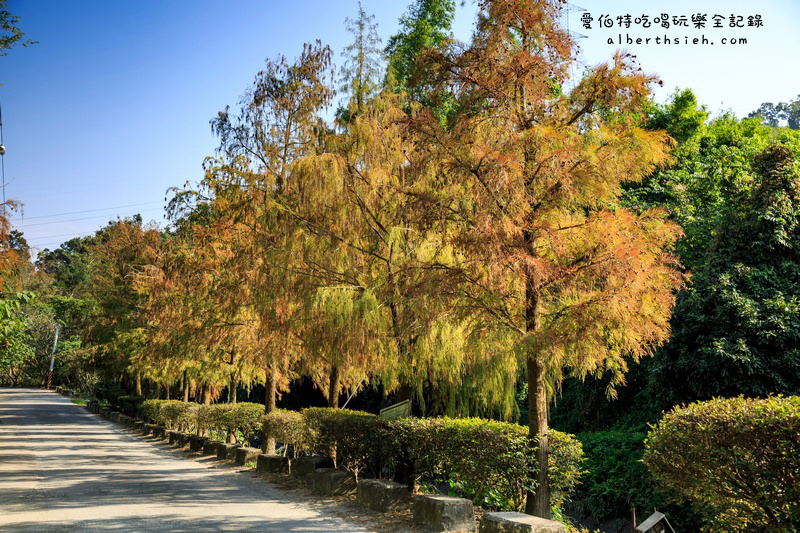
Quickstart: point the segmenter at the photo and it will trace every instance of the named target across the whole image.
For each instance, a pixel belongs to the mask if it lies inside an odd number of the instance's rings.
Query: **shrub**
[[[404,453],[418,480],[445,481],[468,497],[488,508],[508,510],[517,510],[522,508],[527,490],[534,488],[536,476],[534,449],[530,442],[527,428],[519,425],[474,418],[457,419],[444,418],[406,419],[393,422],[399,441],[405,445]],[[572,436],[551,429],[549,464],[553,507],[560,508],[578,483],[581,473],[580,466],[582,455],[581,444]]]
[[[226,431],[240,437],[243,442],[247,442],[254,436],[256,432],[261,430],[261,420],[264,414],[264,404],[243,402],[241,403],[233,404],[232,407],[225,409],[222,413],[221,421]]]
[[[689,501],[706,517],[712,529],[731,531],[795,531],[800,529],[800,397],[776,397],[763,399],[730,398],[693,403],[685,407],[673,409],[649,432],[645,445],[644,462],[656,480],[672,491],[675,496]]]
[[[197,427],[197,423],[196,414],[199,406],[196,404],[175,400],[166,400],[161,402],[159,412],[160,419],[157,423],[163,423],[167,428],[180,431],[189,431]]]
[[[388,422],[372,414],[341,409],[321,408],[308,408],[302,412],[308,436],[308,445],[313,452],[333,457],[336,465],[352,472],[357,476],[366,469],[376,476],[380,476],[387,459],[396,454],[396,440]]]
[[[140,412],[143,419],[157,424],[162,424],[160,411],[163,400],[151,399],[149,400],[145,400],[141,405]]]
[[[261,427],[261,420],[264,410],[264,405],[253,403],[245,403],[229,404],[225,403],[198,407],[196,415],[196,421],[198,433],[203,433],[207,431],[215,431],[224,434],[228,441],[235,442],[241,440],[247,442]]]
[[[585,465],[586,474],[572,504],[575,509],[590,516],[600,522],[616,517],[629,515],[632,506],[638,509],[652,509],[657,502],[659,508],[661,503],[656,496],[648,473],[642,461],[645,434],[633,431],[601,431],[582,433],[576,437],[581,441],[586,460]]]
[[[118,397],[113,405],[118,408],[118,410],[130,416],[137,417],[142,417],[141,406],[145,400],[143,397],[130,395],[124,395]]]
[[[262,433],[265,439],[270,436],[280,443],[293,446],[294,456],[297,457],[298,453],[309,448],[308,430],[303,416],[300,412],[277,409],[262,417]]]

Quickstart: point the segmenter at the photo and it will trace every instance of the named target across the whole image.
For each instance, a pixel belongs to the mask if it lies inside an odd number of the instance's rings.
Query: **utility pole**
[[[3,140],[2,117],[2,108],[0,105],[0,176],[2,179],[2,215],[5,219],[6,215],[6,200],[4,164],[5,147]]]
[[[60,325],[57,325],[56,328],[53,347],[52,351],[50,364],[47,382],[47,389],[50,390],[52,383],[52,379],[54,368],[54,358],[56,350],[58,338],[59,330]]]

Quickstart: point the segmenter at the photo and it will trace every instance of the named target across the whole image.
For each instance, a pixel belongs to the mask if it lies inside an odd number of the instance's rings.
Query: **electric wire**
[[[88,220],[108,217],[111,216],[116,216],[112,213],[108,213],[110,214],[95,215],[87,217],[68,219],[63,219],[47,222],[39,222],[31,224],[27,224],[23,222],[17,225],[17,229],[23,230],[31,227],[64,223],[71,222]],[[126,215],[115,215],[124,218],[134,216],[138,214],[147,213],[158,211],[161,211],[160,207],[151,209],[143,210],[139,212]]]
[[[135,207],[163,203],[162,201],[150,201],[152,202],[147,202],[135,204],[129,204],[120,206],[116,206],[78,211],[67,212],[45,215],[40,215],[29,217],[22,217],[12,220],[12,222],[45,218],[50,218],[60,216],[74,215],[116,209]]]

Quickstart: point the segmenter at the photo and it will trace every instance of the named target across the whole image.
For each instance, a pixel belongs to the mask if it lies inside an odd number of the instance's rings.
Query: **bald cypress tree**
[[[448,236],[458,253],[457,284],[463,303],[488,317],[487,322],[512,333],[528,378],[530,433],[537,446],[538,478],[525,506],[528,513],[549,517],[550,497],[548,477],[548,397],[566,370],[578,376],[610,372],[612,385],[623,382],[627,356],[638,359],[667,337],[675,290],[682,283],[675,259],[667,251],[680,232],[658,209],[634,213],[619,206],[623,182],[639,180],[668,157],[669,139],[665,133],[643,130],[640,116],[654,78],[642,74],[630,55],[617,53],[610,62],[593,68],[567,92],[576,50],[568,32],[558,24],[563,3],[553,0],[482,0],[478,26],[472,45],[458,53],[431,52],[427,60],[441,87],[457,87],[457,113],[445,128],[431,111],[417,114],[413,125],[422,142],[436,149],[440,167],[429,205],[452,223]]]

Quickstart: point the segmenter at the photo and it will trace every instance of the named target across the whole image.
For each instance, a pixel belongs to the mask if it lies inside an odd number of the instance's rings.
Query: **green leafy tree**
[[[432,84],[422,59],[430,49],[448,50],[453,39],[451,28],[455,13],[455,0],[416,0],[399,20],[400,26],[399,32],[388,39],[385,54],[389,59],[386,84],[398,90],[407,92],[411,101],[420,102],[427,107],[437,108],[437,117],[442,120],[448,115],[453,104],[452,96],[448,90],[431,91]]]
[[[36,44],[36,41],[32,41],[25,38],[23,33],[18,26],[20,20],[18,16],[15,16],[8,11],[8,4],[7,0],[0,0],[0,56],[5,56],[12,47],[19,45],[26,47],[32,44]]]
[[[345,22],[346,30],[353,35],[354,41],[344,48],[343,54],[345,61],[340,71],[341,92],[349,96],[348,104],[337,111],[339,122],[348,122],[354,114],[360,114],[369,100],[374,96],[379,89],[383,55],[379,46],[381,42],[374,19],[374,15],[367,15],[359,1],[357,18],[353,19],[347,18]]]
[[[797,98],[788,102],[781,102],[774,104],[770,102],[762,103],[760,107],[748,115],[748,118],[760,118],[764,124],[773,127],[777,127],[785,123],[791,129],[796,130],[800,129],[800,96]]]
[[[658,388],[663,388],[670,403],[741,394],[763,396],[772,393],[797,394],[800,390],[800,257],[800,183],[798,179],[797,164],[800,144],[796,135],[791,135],[788,144],[771,145],[753,158],[751,182],[726,204],[703,263],[694,273],[692,286],[686,290],[677,304],[673,321],[673,336],[654,362],[653,378]]]

